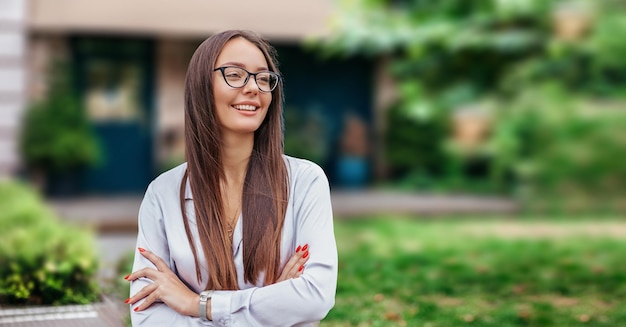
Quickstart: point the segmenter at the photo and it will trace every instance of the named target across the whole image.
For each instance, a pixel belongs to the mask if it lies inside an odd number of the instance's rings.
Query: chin
[[[251,134],[256,132],[260,126],[261,125],[255,125],[253,126],[240,126],[232,128],[229,130],[236,132],[234,133],[243,134]]]

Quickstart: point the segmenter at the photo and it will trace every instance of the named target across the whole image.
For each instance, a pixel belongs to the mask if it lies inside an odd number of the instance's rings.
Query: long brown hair
[[[198,282],[201,278],[198,252],[192,239],[184,202],[184,190],[188,179],[193,195],[197,227],[209,274],[206,289],[221,290],[238,290],[237,274],[233,258],[231,242],[225,232],[227,222],[223,209],[220,181],[225,178],[221,154],[222,142],[219,123],[215,110],[212,75],[217,58],[225,44],[233,38],[242,37],[255,45],[262,51],[271,71],[279,73],[275,58],[275,50],[265,41],[250,31],[231,30],[211,36],[199,46],[192,57],[187,71],[185,89],[185,133],[187,169],[180,188],[180,200],[186,232],[194,257]],[[254,143],[243,186],[242,205],[244,281],[255,283],[262,271],[265,275],[264,284],[271,284],[277,279],[279,271],[281,234],[288,198],[288,178],[283,156],[282,110],[283,94],[282,79],[272,94],[272,98],[266,117],[254,134]]]

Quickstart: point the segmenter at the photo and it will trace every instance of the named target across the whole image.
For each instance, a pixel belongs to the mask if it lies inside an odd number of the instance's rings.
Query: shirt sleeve
[[[141,247],[151,251],[164,260],[173,271],[175,271],[173,263],[171,259],[165,227],[163,219],[163,212],[151,185],[148,188],[140,207],[138,221],[138,231],[137,244],[133,267],[133,272],[147,267],[156,269],[155,265],[138,253],[137,247]],[[196,317],[185,316],[178,313],[163,303],[155,303],[145,310],[137,312],[131,310],[144,301],[142,300],[130,307],[131,320],[133,326],[213,326],[213,324]],[[130,295],[132,296],[153,281],[146,278],[141,278],[131,282]]]
[[[293,210],[296,223],[295,244],[309,244],[310,257],[302,276],[267,286],[235,291],[217,291],[212,294],[211,307],[213,322],[218,326],[293,326],[322,320],[334,305],[337,280],[337,251],[334,233],[332,208],[328,181],[321,168],[314,164],[300,175],[293,190]]]

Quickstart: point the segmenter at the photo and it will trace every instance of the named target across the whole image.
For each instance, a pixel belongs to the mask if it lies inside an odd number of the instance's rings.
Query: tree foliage
[[[100,149],[95,134],[83,108],[73,91],[72,78],[72,73],[67,63],[59,62],[51,67],[49,88],[46,97],[42,100],[33,102],[26,112],[22,126],[20,145],[22,156],[27,166],[32,169],[40,169],[46,172],[54,172],[72,170],[78,168],[95,165],[100,159]]]
[[[340,9],[332,21],[334,34],[321,43],[326,55],[349,56],[356,53],[390,58],[389,72],[397,84],[397,101],[393,104],[388,121],[412,120],[417,123],[387,126],[388,163],[397,178],[410,176],[412,171],[428,171],[425,159],[441,152],[439,166],[458,166],[431,173],[431,181],[459,178],[467,181],[488,180],[493,190],[511,190],[530,183],[538,191],[547,179],[579,189],[588,189],[593,179],[602,175],[622,176],[620,168],[609,164],[606,159],[619,154],[614,151],[626,137],[620,130],[619,123],[606,125],[612,118],[590,119],[585,112],[596,112],[595,117],[606,117],[604,106],[623,108],[609,103],[623,102],[626,87],[626,39],[615,36],[626,29],[626,4],[622,1],[548,0],[507,0],[473,1],[456,0],[426,1],[345,0],[338,2]],[[471,151],[459,152],[457,147],[451,145],[453,117],[468,106],[485,109],[491,117],[490,131],[481,146]],[[544,166],[542,173],[528,179],[526,166]],[[596,139],[603,133],[611,134],[612,138],[601,137],[608,143],[605,148],[597,148]],[[573,157],[581,153],[589,153],[591,159],[584,164]],[[569,162],[568,174],[559,173],[560,162]],[[477,169],[465,169],[478,158],[481,166]],[[440,133],[442,121],[448,124],[448,134]],[[556,141],[548,148],[545,138]],[[435,145],[430,147],[416,146],[428,142]],[[561,117],[558,123],[551,123],[554,117]],[[565,152],[565,147],[577,149]]]

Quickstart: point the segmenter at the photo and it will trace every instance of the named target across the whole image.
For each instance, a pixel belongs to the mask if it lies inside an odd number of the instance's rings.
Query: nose
[[[256,84],[256,80],[255,76],[250,75],[248,80],[244,86],[244,92],[248,93],[249,92],[253,92],[258,93],[260,89],[259,88],[257,82]]]

